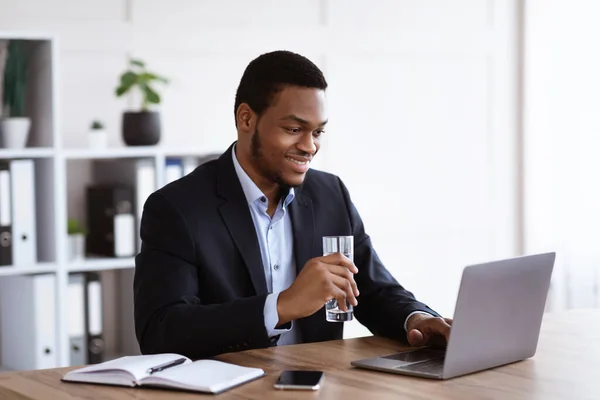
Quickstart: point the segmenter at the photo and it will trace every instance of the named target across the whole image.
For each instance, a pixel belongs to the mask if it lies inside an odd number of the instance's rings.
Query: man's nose
[[[312,134],[312,132],[310,132],[304,135],[303,134],[301,141],[298,143],[297,148],[311,156],[312,156],[316,153],[317,149],[314,138]]]

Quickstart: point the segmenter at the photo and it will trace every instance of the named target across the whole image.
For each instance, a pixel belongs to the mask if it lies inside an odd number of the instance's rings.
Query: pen
[[[151,368],[150,367],[147,371],[148,374],[152,374],[174,366],[180,365],[186,361],[186,358],[180,358]]]

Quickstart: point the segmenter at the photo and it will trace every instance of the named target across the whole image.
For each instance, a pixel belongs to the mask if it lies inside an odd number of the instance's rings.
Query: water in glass
[[[325,256],[337,253],[341,253],[348,258],[353,261],[353,236],[328,236],[323,238],[323,255]],[[326,310],[326,320],[330,322],[345,322],[353,320],[353,306],[348,302],[346,302],[347,311],[341,310],[336,299],[333,299],[326,302],[325,308]]]

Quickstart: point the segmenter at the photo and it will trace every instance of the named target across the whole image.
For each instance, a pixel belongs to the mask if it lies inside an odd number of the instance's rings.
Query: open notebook
[[[127,386],[147,386],[204,392],[209,393],[219,393],[265,375],[263,369],[246,367],[213,360],[200,360],[193,362],[189,359],[177,354],[159,354],[153,355],[128,356],[71,371],[65,374],[61,380],[71,382],[79,382]],[[167,364],[180,360],[180,364],[168,367],[160,371],[150,373],[150,369]]]

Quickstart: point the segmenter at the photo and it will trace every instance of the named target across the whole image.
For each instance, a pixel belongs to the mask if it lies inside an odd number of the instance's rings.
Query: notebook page
[[[152,385],[207,392],[216,393],[245,382],[264,375],[263,369],[246,367],[213,360],[200,360],[187,364],[183,365],[178,368],[169,369],[156,373],[141,380],[140,384],[147,385]]]
[[[126,356],[113,360],[71,371],[65,375],[65,379],[69,380],[70,376],[94,375],[96,383],[100,380],[99,376],[103,375],[104,371],[113,373],[117,371],[125,371],[132,375],[137,382],[147,375],[148,369],[182,357],[181,355],[168,353],[165,354],[131,356]],[[191,363],[190,359],[186,358],[185,363]],[[108,373],[105,377],[109,378]],[[77,379],[81,382],[82,378]]]

